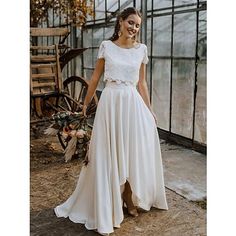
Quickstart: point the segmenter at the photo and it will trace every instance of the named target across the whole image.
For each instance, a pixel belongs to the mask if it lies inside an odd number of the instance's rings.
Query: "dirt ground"
[[[52,137],[43,135],[43,131],[49,124],[46,123],[41,125],[33,126],[31,128],[30,161],[31,174],[30,179],[30,235],[35,236],[71,236],[98,235],[96,232],[87,230],[82,224],[76,224],[65,218],[57,218],[53,212],[53,208],[67,199],[73,191],[75,187],[82,164],[82,160],[75,159],[66,164],[63,159],[63,152],[56,137]],[[206,202],[191,202],[174,192],[170,189],[166,189],[167,199],[169,207],[168,211],[160,210],[153,208],[148,212],[143,212],[136,218],[132,218],[125,213],[125,218],[119,229],[115,229],[113,235],[128,236],[134,235],[181,236],[191,236],[195,235],[202,236],[206,235]]]

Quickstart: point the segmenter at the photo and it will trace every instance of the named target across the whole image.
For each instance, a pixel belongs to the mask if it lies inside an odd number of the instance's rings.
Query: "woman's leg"
[[[132,196],[132,191],[130,185],[128,181],[127,180],[125,184],[124,195],[127,196]]]
[[[128,211],[129,214],[133,216],[138,216],[138,213],[136,208],[133,203],[132,198],[132,191],[130,185],[128,181],[126,181],[125,186],[125,188],[123,194],[122,193],[123,200],[126,204]]]

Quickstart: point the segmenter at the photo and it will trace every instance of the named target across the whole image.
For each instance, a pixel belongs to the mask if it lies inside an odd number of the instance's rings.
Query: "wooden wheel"
[[[70,97],[74,99],[77,103],[81,104],[82,105],[78,107],[78,104],[75,103],[71,104],[71,111],[74,112],[78,112],[82,110],[82,106],[86,95],[89,83],[88,81],[81,77],[77,76],[71,76],[63,82],[64,90]],[[88,107],[87,111],[87,115],[90,116],[95,114],[98,102],[98,99],[96,93],[93,98]]]

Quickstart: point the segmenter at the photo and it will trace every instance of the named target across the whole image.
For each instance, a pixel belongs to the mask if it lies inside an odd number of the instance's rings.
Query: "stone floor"
[[[206,199],[206,155],[197,152],[177,145],[165,143],[165,141],[162,141],[161,144],[163,161],[165,181],[165,186],[174,191],[180,195],[183,196],[189,200],[196,201],[201,201]]]

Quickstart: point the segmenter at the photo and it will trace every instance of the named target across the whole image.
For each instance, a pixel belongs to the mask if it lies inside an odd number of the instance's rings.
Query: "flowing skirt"
[[[111,82],[107,82],[106,86],[103,91],[100,98],[97,109],[89,148],[89,164],[82,167],[77,185],[73,193],[65,202],[54,209],[57,217],[69,217],[70,220],[76,223],[83,223],[88,230],[96,229],[100,233],[110,233],[114,231],[113,227],[119,227],[124,218],[122,206],[122,193],[124,189],[124,185],[127,180],[131,185],[133,201],[136,206],[148,211],[152,206],[161,209],[168,209],[165,192],[162,162],[158,132],[157,131],[154,118],[138,92],[135,86]]]

